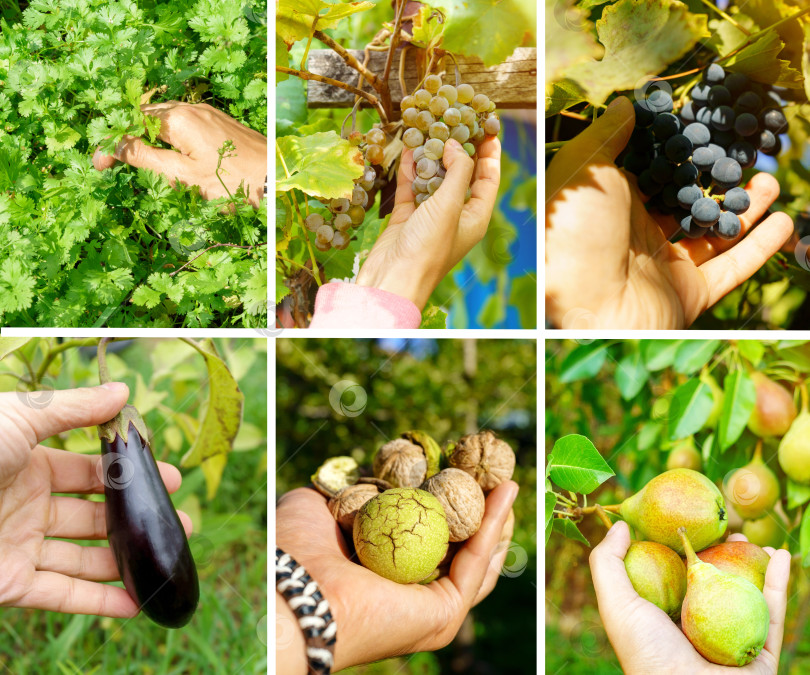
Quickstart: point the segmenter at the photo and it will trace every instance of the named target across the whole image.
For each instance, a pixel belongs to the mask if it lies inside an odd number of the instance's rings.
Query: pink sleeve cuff
[[[421,312],[409,299],[375,288],[342,282],[331,282],[322,286],[317,293],[314,312],[310,327],[317,329],[327,328],[350,329],[364,328],[377,329],[407,329],[418,328],[421,322]]]

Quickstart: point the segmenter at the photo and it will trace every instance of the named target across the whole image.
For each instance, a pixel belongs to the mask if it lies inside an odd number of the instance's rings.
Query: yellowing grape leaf
[[[565,75],[580,85],[591,103],[598,105],[603,103],[612,92],[634,88],[650,77],[659,73],[691,49],[700,39],[709,37],[706,14],[690,14],[687,6],[677,0],[621,0],[615,4],[606,7],[596,24],[598,39],[605,48],[603,60],[579,63],[566,71]]]
[[[304,137],[286,136],[276,139],[276,189],[280,192],[299,189],[309,195],[328,198],[349,197],[354,186],[353,180],[362,176],[364,164],[361,151],[352,146],[333,131],[329,131]]]
[[[744,73],[754,80],[788,88],[803,88],[803,79],[801,73],[790,66],[790,62],[777,58],[784,45],[775,31],[770,30],[752,44],[741,50],[725,62],[729,67],[733,66],[733,70]]]
[[[431,5],[444,9],[447,18],[442,48],[453,53],[469,56],[478,56],[487,67],[503,63],[514,51],[517,47],[535,45],[536,7],[534,0],[434,0]]]
[[[422,48],[426,48],[430,45],[434,44],[442,35],[444,24],[440,21],[441,17],[438,13],[434,12],[430,7],[422,6],[419,12],[413,21],[413,36],[412,43]]]
[[[789,61],[791,66],[796,69],[801,68],[803,31],[800,19],[784,20],[796,13],[799,3],[790,4],[782,0],[746,0],[744,7],[745,14],[751,17],[760,26],[764,28],[777,24],[774,29],[779,35],[784,47],[780,54],[781,58]]]
[[[585,100],[583,93],[575,83],[568,80],[563,80],[547,86],[546,105],[546,115],[551,116],[569,108]]]
[[[593,25],[587,18],[587,14],[573,4],[573,0],[545,0],[545,78],[547,83],[563,78],[567,69],[580,62],[601,57],[604,49],[595,41],[593,34]]]
[[[289,46],[297,41],[309,37],[316,30],[322,30],[333,28],[339,20],[351,15],[374,7],[374,2],[354,2],[333,4],[320,0],[277,0],[276,31]]]

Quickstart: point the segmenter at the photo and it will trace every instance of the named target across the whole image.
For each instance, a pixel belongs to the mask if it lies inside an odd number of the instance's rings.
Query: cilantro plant
[[[520,46],[534,46],[535,4],[527,0],[440,0],[419,4],[399,0],[393,3],[278,0],[276,30],[276,300],[283,325],[308,326],[318,287],[332,279],[352,280],[389,220],[403,145],[426,158],[412,184],[417,205],[428,199],[443,181],[442,151],[448,136],[460,142],[473,158],[484,137],[498,135],[500,128],[494,105],[483,93],[473,99],[473,87],[463,79],[456,57],[478,57],[487,68],[500,65]],[[523,328],[536,326],[536,284],[534,268],[515,278],[510,277],[520,229],[505,216],[506,206],[527,212],[523,225],[533,227],[531,212],[536,209],[536,179],[521,172],[520,164],[503,155],[501,190],[486,237],[454,271],[468,273],[462,284],[460,274],[449,274],[439,285],[424,310],[422,328],[445,328],[450,310],[455,309],[456,327],[468,326],[464,287],[472,280],[491,285],[477,321],[490,328],[504,321],[509,307],[515,310]],[[355,103],[344,110],[310,108],[308,87],[328,85],[330,92],[353,94]],[[325,50],[331,50],[339,57],[341,72],[321,75]],[[405,75],[416,63],[417,83],[409,87]],[[530,136],[522,147],[533,147]]]
[[[0,14],[0,324],[15,326],[141,326],[146,327],[265,326],[267,320],[266,205],[256,209],[246,204],[242,189],[224,200],[204,201],[197,188],[172,185],[163,175],[122,165],[102,172],[95,171],[91,159],[98,145],[108,154],[125,134],[158,145],[159,120],[141,114],[140,104],[174,100],[209,104],[266,135],[266,4],[260,0],[34,0],[28,3],[14,0]],[[234,150],[224,146],[219,156]]]

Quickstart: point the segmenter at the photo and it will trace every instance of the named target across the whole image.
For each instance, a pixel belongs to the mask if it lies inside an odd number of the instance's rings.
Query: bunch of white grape
[[[405,130],[401,139],[406,147],[412,149],[415,174],[412,185],[417,207],[437,191],[445,178],[446,170],[443,161],[445,142],[450,138],[460,143],[469,155],[474,158],[478,147],[487,137],[496,136],[500,130],[500,121],[495,112],[496,105],[484,94],[476,94],[473,87],[469,84],[449,85],[443,83],[440,75],[430,74],[425,79],[421,88],[401,100],[402,120]],[[471,196],[468,189],[467,200]]]
[[[321,200],[329,210],[325,214],[314,212],[309,214],[304,221],[305,227],[316,234],[315,247],[320,251],[327,251],[333,248],[340,250],[346,249],[351,241],[351,229],[359,228],[363,223],[369,201],[369,192],[374,188],[377,174],[372,165],[380,165],[383,160],[383,147],[385,143],[385,134],[380,128],[373,128],[365,134],[354,130],[347,138],[351,144],[360,148],[365,158],[363,175],[354,181],[355,184],[350,197]]]

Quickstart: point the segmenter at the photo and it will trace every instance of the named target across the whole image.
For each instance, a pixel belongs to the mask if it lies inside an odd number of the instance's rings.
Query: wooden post
[[[537,54],[535,48],[518,48],[504,63],[488,68],[476,57],[456,56],[462,80],[475,88],[476,92],[485,94],[501,109],[537,109]],[[344,62],[342,58],[330,49],[311,51],[306,68],[311,72],[357,86],[358,73]],[[345,90],[315,81],[308,81],[308,106],[312,108],[350,108],[354,103],[354,96]],[[412,93],[422,78],[417,70],[416,60],[409,52],[406,56],[407,62],[404,77],[408,93]],[[397,107],[402,98],[398,75],[399,48],[395,54],[394,63],[389,79],[392,100]],[[370,52],[368,68],[376,74],[382,75],[387,52]],[[444,57],[440,64],[446,83],[455,84],[455,65],[452,58]],[[364,59],[363,51],[349,50],[362,63]],[[363,89],[373,93],[373,89],[366,84]]]

